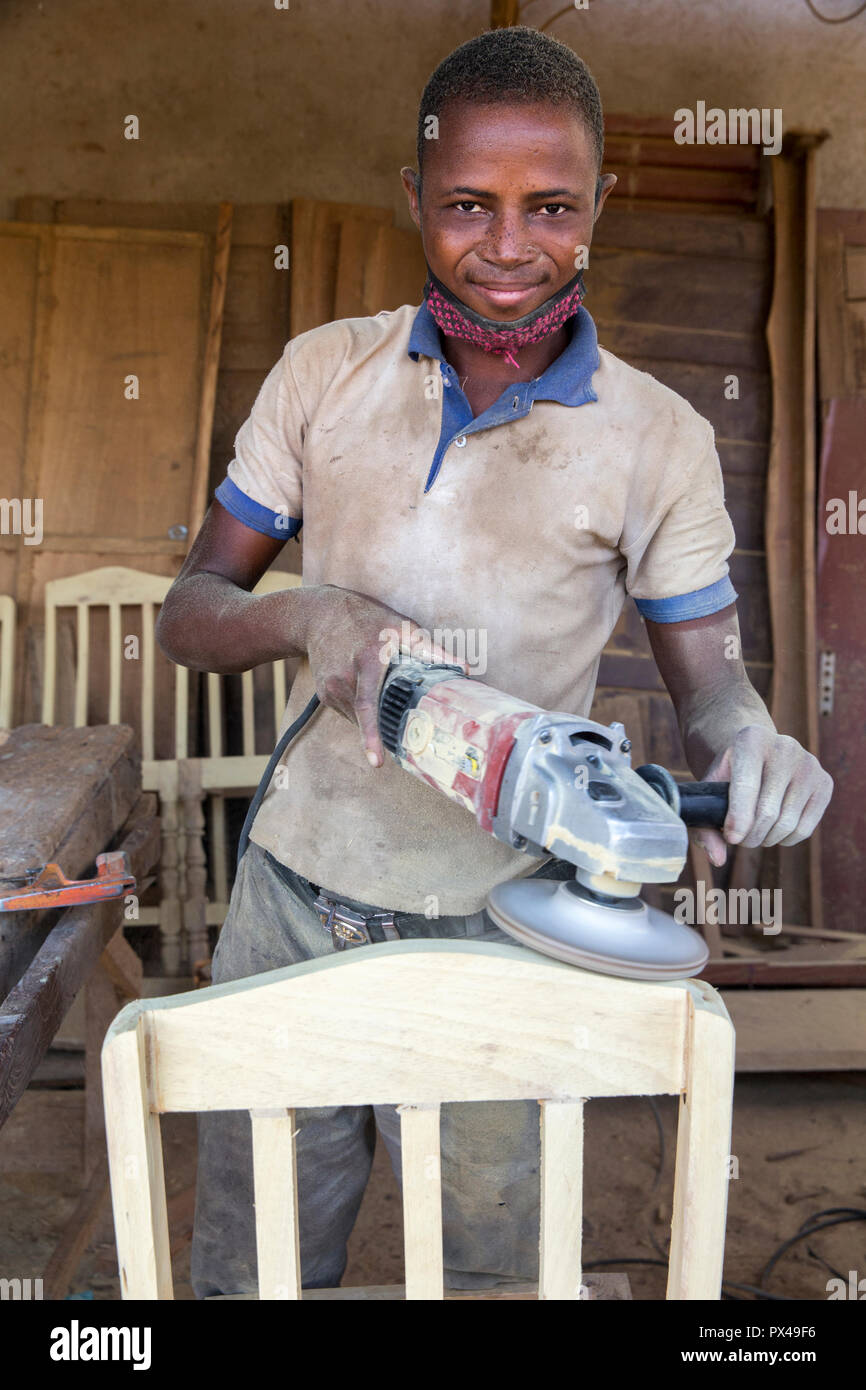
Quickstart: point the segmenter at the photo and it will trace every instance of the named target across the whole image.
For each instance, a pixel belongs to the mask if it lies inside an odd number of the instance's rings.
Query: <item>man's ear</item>
[[[420,208],[421,180],[420,175],[408,166],[401,168],[401,179],[408,199],[410,215],[415,223],[420,229]]]
[[[605,201],[615,185],[617,181],[617,177],[611,173],[598,176],[596,185],[594,213],[593,222],[595,222],[600,214]]]

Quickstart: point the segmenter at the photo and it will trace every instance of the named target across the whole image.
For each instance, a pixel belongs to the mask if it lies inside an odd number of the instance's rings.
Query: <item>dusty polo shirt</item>
[[[424,305],[326,324],[291,340],[261,388],[216,498],[243,524],[282,539],[304,527],[303,585],[334,585],[366,593],[456,645],[463,640],[474,676],[548,710],[589,714],[601,655],[629,593],[647,618],[674,621],[718,611],[735,600],[726,562],[734,543],[712,429],[682,397],[598,346],[593,319],[581,307],[567,347],[539,378],[510,387],[475,419],[453,368],[444,361],[438,330]],[[539,864],[482,832],[468,812],[398,767],[388,756],[382,768],[368,766],[356,725],[323,706],[288,749],[256,817],[251,838],[301,875],[335,893],[398,911],[465,915],[479,910],[494,883],[533,871]],[[283,730],[302,710],[316,689],[308,663],[302,662],[288,701]]]

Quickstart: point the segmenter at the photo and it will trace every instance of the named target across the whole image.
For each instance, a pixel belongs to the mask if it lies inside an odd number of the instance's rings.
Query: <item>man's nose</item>
[[[530,264],[538,258],[539,249],[534,243],[523,216],[517,212],[501,212],[494,216],[487,229],[487,233],[479,250],[481,258],[502,266],[512,266]]]

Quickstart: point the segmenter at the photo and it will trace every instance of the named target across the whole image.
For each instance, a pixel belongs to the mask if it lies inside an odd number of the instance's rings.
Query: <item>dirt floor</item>
[[[741,1075],[736,1087],[732,1170],[725,1268],[728,1295],[750,1298],[754,1295],[733,1285],[757,1285],[770,1256],[817,1210],[842,1207],[866,1209],[866,1074],[860,1073]],[[632,1260],[662,1260],[668,1241],[677,1107],[673,1096],[655,1100],[664,1136],[664,1166],[659,1173],[660,1135],[652,1104],[645,1098],[601,1099],[587,1103],[584,1245],[585,1262],[611,1261],[602,1268],[627,1272],[635,1299],[663,1299],[665,1270],[658,1264],[628,1264]],[[0,1135],[0,1277],[36,1277],[41,1274],[80,1191],[83,1091],[75,1089],[30,1089]],[[370,1182],[351,1242],[345,1285],[393,1283],[402,1281],[402,1217],[399,1191],[380,1140]],[[798,1243],[779,1260],[766,1285],[771,1293],[797,1300],[827,1299],[827,1280],[854,1270],[866,1273],[866,1222],[858,1221],[829,1228]],[[195,1172],[195,1122],[192,1116],[167,1116],[163,1123],[168,1196],[177,1195],[172,1223],[176,1298],[192,1299],[189,1277],[190,1194]],[[76,1298],[115,1299],[119,1293],[107,1214],[76,1274],[70,1293]]]

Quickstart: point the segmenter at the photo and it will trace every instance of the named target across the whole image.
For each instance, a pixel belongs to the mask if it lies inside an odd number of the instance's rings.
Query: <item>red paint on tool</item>
[[[458,772],[453,780],[452,787],[455,793],[460,792],[469,800],[471,804],[475,807],[478,796],[479,784],[477,780],[469,777],[468,775],[462,772]]]
[[[513,746],[516,730],[523,720],[538,716],[538,708],[479,682],[456,678],[438,683],[419,701],[417,709],[431,719],[440,740],[441,779],[438,783],[406,750],[404,756],[416,774],[462,804],[471,807],[481,828],[491,832],[505,766]],[[423,751],[418,757],[423,761],[426,755]]]
[[[507,716],[499,721],[492,727],[493,738],[488,748],[488,757],[482,787],[482,800],[476,807],[477,820],[483,829],[491,831],[497,807],[502,780],[507,762],[514,745],[517,729],[524,720],[536,716],[521,712]]]

